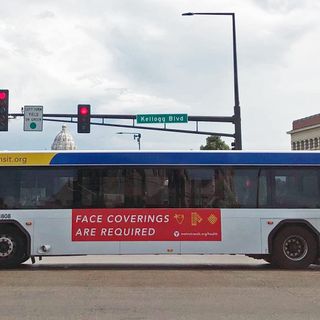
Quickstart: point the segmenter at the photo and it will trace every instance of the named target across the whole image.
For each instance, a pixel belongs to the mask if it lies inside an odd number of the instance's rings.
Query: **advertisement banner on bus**
[[[136,208],[138,209],[72,209],[72,241],[221,241],[221,214],[220,209],[185,208],[173,209],[164,208],[156,209]]]

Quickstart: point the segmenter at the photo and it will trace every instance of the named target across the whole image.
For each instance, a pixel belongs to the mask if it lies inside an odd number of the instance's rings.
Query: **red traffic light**
[[[4,89],[0,89],[0,131],[8,131],[8,119],[9,101],[9,90]]]
[[[78,126],[78,133],[90,133],[90,129],[91,113],[91,107],[90,105],[82,104],[80,105],[78,105],[78,122],[77,120]]]
[[[79,113],[82,115],[88,115],[89,113],[89,107],[85,106],[83,106],[79,108]]]
[[[5,100],[7,97],[7,93],[3,91],[0,91],[0,100]]]

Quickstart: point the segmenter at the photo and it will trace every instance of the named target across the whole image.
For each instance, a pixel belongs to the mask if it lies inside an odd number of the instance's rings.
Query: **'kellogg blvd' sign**
[[[136,116],[136,120],[138,124],[159,123],[187,123],[188,121],[188,115],[186,114],[139,114],[137,115]]]

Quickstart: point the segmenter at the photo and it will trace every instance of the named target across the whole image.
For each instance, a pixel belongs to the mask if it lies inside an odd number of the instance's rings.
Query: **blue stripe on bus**
[[[136,152],[113,152],[107,153],[99,152],[85,153],[74,152],[70,153],[59,153],[55,155],[50,163],[52,165],[111,165],[115,164],[120,165],[320,165],[320,153],[297,153],[293,152],[281,153],[267,153],[247,152],[243,153],[237,152],[224,153],[194,152]]]

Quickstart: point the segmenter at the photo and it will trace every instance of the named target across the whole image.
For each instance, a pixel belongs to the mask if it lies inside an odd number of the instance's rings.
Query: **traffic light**
[[[80,133],[90,133],[90,118],[91,120],[90,111],[90,105],[84,105],[80,104],[82,105],[78,105],[78,125],[77,132]]]
[[[0,131],[8,131],[8,109],[9,95],[9,91],[10,90],[0,89]]]
[[[231,142],[231,146],[232,148],[230,149],[235,150],[235,142]]]

